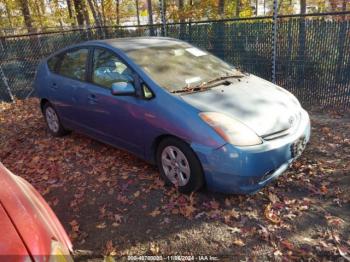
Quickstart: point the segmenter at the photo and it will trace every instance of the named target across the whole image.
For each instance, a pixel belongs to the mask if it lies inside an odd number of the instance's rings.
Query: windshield
[[[136,49],[126,51],[129,56],[150,75],[151,78],[159,85],[171,92],[181,90],[187,87],[195,86],[225,75],[232,74],[234,67],[226,63],[220,59],[206,52],[185,43],[176,42],[165,46],[155,46]]]

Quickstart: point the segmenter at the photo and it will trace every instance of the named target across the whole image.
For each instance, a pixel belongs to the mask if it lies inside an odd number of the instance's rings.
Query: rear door
[[[85,86],[86,85],[89,47],[81,47],[77,48],[71,49],[59,55],[59,60],[52,75],[50,83],[48,83],[51,91],[51,100],[54,104],[58,112],[61,119],[69,126],[77,126],[81,120],[79,114],[77,99],[77,90]]]

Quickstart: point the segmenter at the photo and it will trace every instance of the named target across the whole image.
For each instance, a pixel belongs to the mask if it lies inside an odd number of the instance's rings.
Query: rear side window
[[[55,56],[51,58],[50,58],[47,63],[48,66],[50,71],[53,72],[57,73],[55,72],[57,72],[57,67],[59,59],[59,56]]]
[[[63,54],[62,57],[58,71],[59,74],[73,79],[81,80],[85,80],[88,54],[88,49],[86,48],[82,48],[80,49],[76,49],[72,51],[69,51]]]

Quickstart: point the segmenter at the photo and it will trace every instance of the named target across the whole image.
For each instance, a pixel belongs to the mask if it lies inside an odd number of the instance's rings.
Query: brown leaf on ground
[[[245,246],[245,243],[241,240],[243,239],[234,239],[233,242],[233,244],[241,247]]]
[[[264,211],[265,218],[269,220],[269,221],[273,223],[278,224],[282,221],[281,220],[273,211],[271,207],[271,203],[267,205]]]
[[[150,216],[155,217],[161,214],[161,212],[158,207],[156,209],[149,213]]]

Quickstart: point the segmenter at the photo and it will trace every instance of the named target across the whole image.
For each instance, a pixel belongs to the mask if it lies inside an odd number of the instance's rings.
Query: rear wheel
[[[156,158],[157,156],[157,163],[160,173],[163,178],[167,183],[178,187],[179,191],[184,193],[188,193],[196,191],[202,187],[204,183],[203,173],[201,165],[195,154],[192,150],[187,144],[180,140],[175,138],[166,138],[159,144],[158,148]]]
[[[61,123],[58,115],[56,111],[52,105],[48,102],[46,102],[43,107],[43,114],[49,131],[53,136],[58,137],[66,135],[66,134],[70,132],[68,131],[63,127]]]

